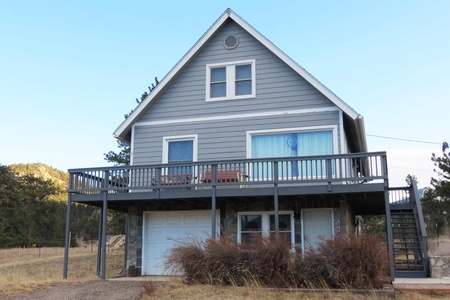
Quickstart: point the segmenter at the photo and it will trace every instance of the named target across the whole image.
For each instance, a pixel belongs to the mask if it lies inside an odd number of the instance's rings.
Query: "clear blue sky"
[[[103,153],[117,149],[112,133],[123,120],[125,114],[135,107],[135,102],[157,76],[160,80],[228,7],[232,9],[363,116],[368,134],[432,142],[438,144],[416,143],[368,136],[369,151],[387,150],[391,186],[404,185],[406,174],[416,174],[420,186],[428,185],[433,167],[430,158],[432,152],[440,153],[442,141],[450,141],[450,1],[299,1],[193,1],[2,1],[0,8],[0,97],[2,144],[0,148],[0,164],[41,162],[65,171],[71,168],[106,166]]]

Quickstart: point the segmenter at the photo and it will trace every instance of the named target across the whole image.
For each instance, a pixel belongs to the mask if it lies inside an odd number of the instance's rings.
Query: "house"
[[[363,117],[279,49],[234,12],[228,8],[174,67],[149,95],[114,132],[115,137],[130,143],[132,155],[131,166],[77,169],[70,170],[69,201],[102,207],[102,217],[100,221],[102,248],[98,255],[98,272],[105,279],[106,208],[127,212],[126,268],[140,275],[164,275],[163,257],[179,238],[195,236],[203,238],[228,234],[240,242],[249,242],[254,234],[277,234],[287,236],[294,250],[300,253],[315,245],[321,237],[332,237],[338,233],[355,231],[357,216],[370,215],[386,215],[388,241],[392,276],[427,276],[426,232],[415,185],[399,188],[389,187],[386,152],[368,152]],[[66,247],[64,277],[67,278],[68,247]],[[68,225],[70,220],[70,204],[67,216]]]

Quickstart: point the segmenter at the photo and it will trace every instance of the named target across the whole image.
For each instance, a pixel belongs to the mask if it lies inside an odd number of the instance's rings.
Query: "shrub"
[[[362,289],[382,287],[382,276],[387,274],[389,265],[386,245],[379,237],[372,235],[363,235],[359,236],[342,234],[337,236],[333,239],[325,240],[315,249],[310,250],[303,255],[294,253],[289,242],[281,236],[279,238],[255,236],[251,244],[239,244],[225,236],[218,239],[209,239],[203,242],[191,238],[181,242],[171,250],[166,261],[166,267],[171,270],[183,275],[185,282],[199,284],[228,285],[246,286],[253,285],[279,288],[286,287],[299,288],[303,287],[312,288],[355,288]]]
[[[318,247],[307,252],[303,259],[304,264],[307,265],[310,272],[306,272],[305,281],[312,282],[316,279],[321,278],[332,288],[351,288],[358,289],[381,288],[383,284],[383,277],[388,275],[389,263],[386,243],[377,236],[369,234],[358,235],[352,234],[340,234],[332,239],[324,240]]]
[[[201,241],[193,237],[190,237],[184,240],[177,240],[178,246],[172,248],[165,262],[166,268],[170,273],[177,274],[182,274],[187,283],[209,283],[209,275],[206,271],[206,259],[204,250]]]

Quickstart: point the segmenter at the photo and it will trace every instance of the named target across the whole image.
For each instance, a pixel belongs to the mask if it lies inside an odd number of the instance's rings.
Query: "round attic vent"
[[[236,48],[239,42],[238,38],[236,36],[230,35],[224,41],[224,47],[227,49],[232,49]]]

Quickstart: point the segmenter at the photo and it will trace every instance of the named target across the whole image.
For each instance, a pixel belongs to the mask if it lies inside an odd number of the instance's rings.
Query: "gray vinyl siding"
[[[153,102],[138,122],[142,122],[182,118],[193,118],[207,115],[222,114],[226,113],[231,114],[250,110],[254,112],[262,111],[302,109],[333,106],[332,102],[325,97],[280,59],[234,22],[229,21],[199,52],[186,66],[160,95]],[[256,59],[256,98],[207,102],[205,97],[206,83],[206,64],[232,62]],[[239,44],[235,50],[228,50],[223,47],[223,39],[232,34],[239,36]]]
[[[340,141],[339,116],[338,110],[309,113],[258,117],[211,121],[191,121],[207,117],[250,114],[280,111],[284,112],[328,108],[335,108],[334,104],[286,64],[233,21],[229,21],[210,40],[161,93],[152,102],[134,127],[133,148],[133,164],[150,164],[162,162],[162,153],[163,137],[198,134],[198,161],[246,158],[246,131],[265,130],[331,125],[338,126],[338,140]],[[205,92],[206,88],[206,64],[233,62],[252,59],[256,60],[256,98],[206,102]],[[228,50],[223,47],[223,39],[232,34],[239,37],[239,46],[233,50]],[[164,125],[148,125],[159,121],[169,122]],[[335,147],[340,151],[340,142]],[[175,121],[185,120],[179,124]]]
[[[232,159],[242,159],[246,158],[247,151],[246,147],[247,131],[282,129],[334,125],[339,124],[339,115],[338,111],[328,111],[305,114],[300,114],[284,116],[280,116],[245,118],[226,120],[184,123],[167,125],[139,126],[135,127],[135,142],[133,148],[133,164],[158,164],[162,162],[162,153],[163,137],[198,134],[198,160],[202,161]],[[338,140],[340,140],[340,132],[338,127]],[[340,144],[334,146],[340,149]]]

